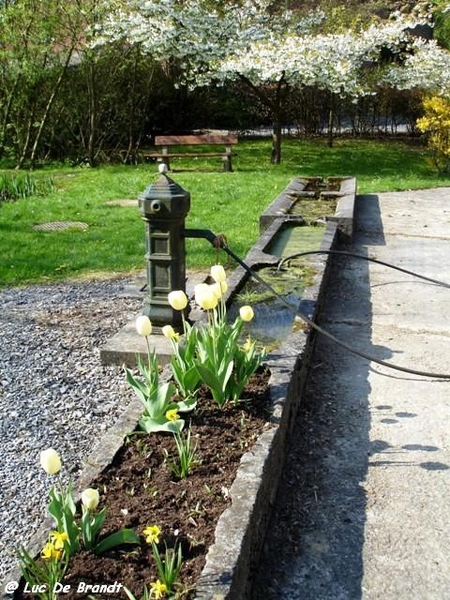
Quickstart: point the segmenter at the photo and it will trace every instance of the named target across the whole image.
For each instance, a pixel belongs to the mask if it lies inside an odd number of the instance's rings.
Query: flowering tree
[[[418,38],[411,43],[410,53],[405,59],[402,65],[394,65],[384,77],[383,82],[399,89],[418,89],[444,96],[450,95],[450,51],[439,46],[435,40],[428,41]]]
[[[393,55],[403,53],[409,43],[409,32],[422,20],[416,17],[403,17],[398,15],[390,20],[374,24],[367,28],[343,33],[319,33],[326,17],[320,10],[303,19],[293,12],[281,11],[275,15],[267,0],[245,0],[228,4],[206,1],[148,0],[139,2],[119,3],[118,7],[96,31],[98,45],[123,38],[140,47],[141,51],[166,64],[168,68],[175,63],[179,66],[179,82],[194,86],[204,85],[213,81],[224,82],[234,80],[242,81],[272,113],[274,134],[272,162],[279,163],[281,158],[281,131],[285,101],[290,90],[299,86],[317,86],[330,91],[333,95],[357,97],[370,91],[364,76],[368,66],[377,64],[383,52]]]

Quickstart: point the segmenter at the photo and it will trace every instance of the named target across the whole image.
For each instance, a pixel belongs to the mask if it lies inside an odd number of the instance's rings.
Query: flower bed
[[[176,589],[186,598],[194,598],[194,587],[204,566],[207,551],[214,541],[214,530],[220,515],[231,502],[230,489],[236,474],[243,451],[251,447],[262,432],[271,426],[267,421],[269,404],[268,389],[269,372],[262,370],[252,378],[244,396],[247,401],[238,406],[231,404],[222,409],[213,401],[205,386],[200,390],[198,402],[200,406],[192,416],[191,431],[198,444],[199,463],[186,479],[176,480],[164,463],[164,449],[172,456],[175,452],[173,436],[150,434],[130,436],[116,455],[111,465],[91,484],[101,492],[101,506],[107,509],[107,519],[102,533],[106,535],[126,527],[137,531],[142,539],[140,544],[114,550],[99,556],[83,549],[71,558],[63,583],[70,587],[64,596],[67,600],[88,597],[79,591],[101,583],[110,586],[117,582],[131,590],[137,598],[141,598],[144,587],[159,579],[152,554],[152,545],[146,542],[145,529],[149,526],[157,526],[161,531],[160,548],[164,539],[171,548],[177,540],[182,549],[183,561]],[[111,598],[111,593],[95,593],[96,598]],[[31,598],[29,593],[21,593],[16,598]],[[119,593],[113,597],[126,597]]]
[[[168,300],[173,309],[181,312],[183,327],[182,336],[170,324],[162,328],[173,347],[171,370],[172,380],[161,382],[158,360],[149,343],[152,327],[150,319],[143,314],[136,319],[136,331],[147,343],[147,361],[138,356],[138,375],[126,367],[126,378],[144,407],[137,428],[106,470],[81,493],[81,506],[76,506],[71,482],[65,487],[59,478],[50,490],[48,510],[53,520],[52,528],[38,558],[22,547],[18,552],[23,579],[16,598],[35,596],[44,600],[54,600],[62,590],[67,598],[92,593],[123,591],[130,598],[166,598],[191,597],[218,517],[229,500],[229,491],[243,450],[254,442],[264,429],[269,413],[266,369],[257,375],[266,354],[249,336],[243,341],[244,326],[255,316],[250,306],[243,306],[232,324],[228,323],[224,295],[227,288],[225,269],[219,264],[211,268],[212,284],[200,283],[195,290],[196,303],[207,313],[207,322],[194,327],[186,319],[188,299],[183,291],[170,292]],[[58,475],[62,465],[58,452],[51,448],[41,451],[41,465],[50,476]]]

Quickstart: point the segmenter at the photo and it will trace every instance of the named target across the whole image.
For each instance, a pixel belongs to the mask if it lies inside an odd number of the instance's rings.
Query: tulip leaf
[[[191,397],[177,402],[177,408],[179,412],[189,412],[193,410],[196,406],[197,404],[197,400],[195,397]]]
[[[146,433],[165,432],[175,433],[182,430],[184,426],[185,421],[179,418],[176,422],[169,421],[163,417],[156,419],[150,417],[144,414],[139,421],[139,425]]]
[[[93,550],[95,554],[100,555],[117,546],[130,543],[133,544],[140,544],[140,538],[133,530],[129,529],[123,529],[110,535],[104,539],[95,546]]]

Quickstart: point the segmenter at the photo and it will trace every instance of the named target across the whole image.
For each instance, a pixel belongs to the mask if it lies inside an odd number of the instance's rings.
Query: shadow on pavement
[[[290,446],[262,557],[254,579],[252,600],[357,600],[362,597],[363,551],[367,497],[362,484],[365,480],[372,448],[369,440],[370,416],[368,405],[370,386],[368,379],[370,367],[368,362],[337,346],[323,336],[318,335],[305,392],[290,441]],[[371,346],[371,323],[372,317],[371,292],[367,262],[346,257],[335,257],[325,305],[319,320],[322,327],[349,344],[383,360],[391,358],[391,353],[385,346]],[[385,243],[377,195],[358,197],[354,243],[350,247],[340,248],[367,255],[366,245],[381,245]]]

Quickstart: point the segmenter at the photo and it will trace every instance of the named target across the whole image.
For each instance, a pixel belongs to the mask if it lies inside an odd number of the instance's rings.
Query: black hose
[[[222,241],[221,248],[225,251],[253,277],[268,289],[292,311],[295,315],[300,317],[305,323],[337,344],[354,354],[367,360],[381,365],[391,369],[423,377],[427,377],[437,379],[446,379],[450,380],[450,374],[446,374],[422,371],[396,365],[376,358],[362,351],[356,349],[344,342],[325,330],[308,317],[302,313],[281,296],[251,268],[247,265]],[[351,256],[370,261],[375,262],[436,284],[445,287],[449,288],[450,284],[426,277],[388,263],[357,254],[344,251],[329,250],[329,251],[320,250],[316,251],[301,252],[281,259],[278,265],[278,270],[287,261],[298,257],[316,254],[331,254]]]
[[[346,251],[330,250],[320,250],[316,251],[309,251],[296,253],[280,260],[278,264],[278,270],[280,270],[282,266],[286,261],[305,256],[317,254],[348,256],[376,263],[404,273],[430,282],[443,287],[450,288],[450,284],[445,282],[428,277],[383,261],[362,255]]]

